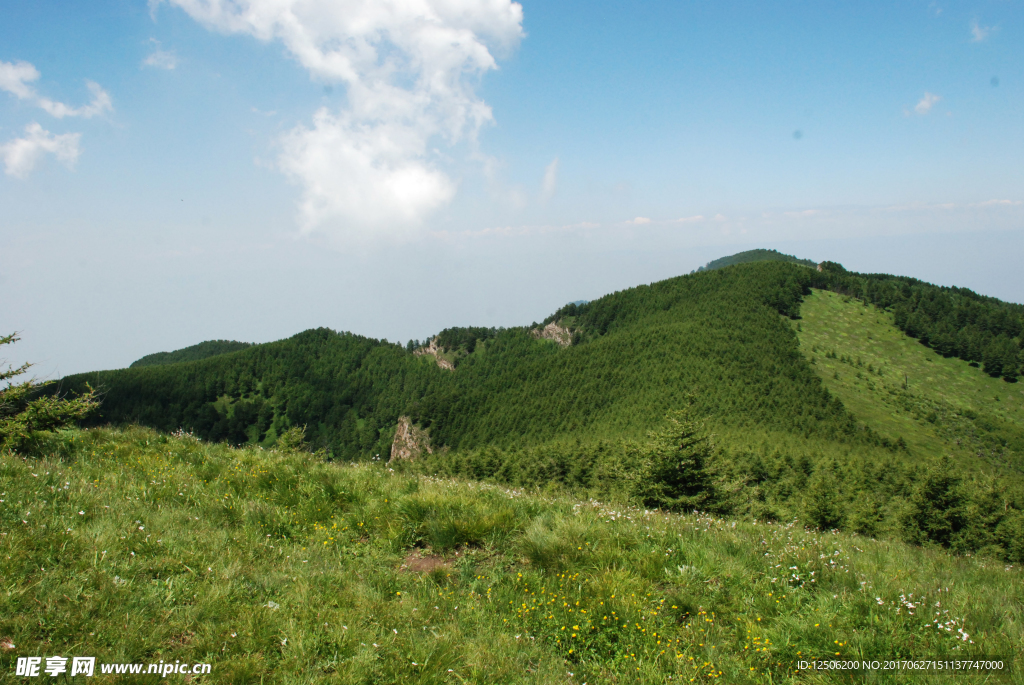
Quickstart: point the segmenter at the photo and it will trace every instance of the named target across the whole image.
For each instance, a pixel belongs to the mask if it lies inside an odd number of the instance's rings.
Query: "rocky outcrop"
[[[436,337],[430,340],[429,344],[425,347],[420,347],[413,351],[413,355],[433,355],[438,366],[454,372],[455,368],[451,362],[441,356],[441,349],[438,347]]]
[[[432,454],[428,432],[415,426],[407,416],[401,416],[398,420],[389,461],[400,459],[416,459],[424,453]]]
[[[551,322],[543,328],[539,330],[535,329],[532,332],[535,337],[543,339],[548,339],[553,340],[563,347],[571,345],[572,335],[569,329],[558,325],[556,322]]]

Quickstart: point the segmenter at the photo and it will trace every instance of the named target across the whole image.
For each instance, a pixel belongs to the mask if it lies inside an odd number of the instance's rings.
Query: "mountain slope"
[[[351,460],[387,457],[399,416],[408,416],[431,436],[434,455],[401,468],[529,486],[563,486],[601,498],[623,498],[658,506],[635,482],[637,469],[659,451],[647,436],[679,409],[713,435],[714,452],[695,469],[711,484],[701,507],[760,520],[802,520],[822,528],[836,527],[1024,560],[1024,481],[1019,406],[1009,402],[1005,411],[953,399],[973,388],[1012,388],[1019,361],[1021,307],[957,289],[940,288],[902,277],[854,274],[831,262],[816,269],[776,260],[734,265],[616,292],[588,303],[567,305],[546,320],[572,332],[568,348],[538,337],[535,329],[448,328],[433,340],[454,366],[445,370],[415,349],[322,329],[200,361],[81,375],[64,380],[72,390],[89,382],[107,393],[97,423],[140,422],[168,432],[183,427],[206,439],[272,446],[286,429],[304,426],[309,443],[329,458]],[[984,347],[984,367],[940,345],[951,321],[963,324],[955,336],[967,357]],[[925,366],[941,367],[951,373],[928,382]],[[902,369],[912,377],[910,390],[897,387]],[[900,331],[910,326],[919,342]]]
[[[170,364],[191,361],[196,361],[219,355],[237,351],[251,347],[252,343],[222,340],[207,341],[171,352],[163,352],[147,355],[132,363],[128,368],[137,368],[147,366]]]
[[[398,346],[324,329],[306,332],[289,339],[195,362],[80,375],[65,379],[65,388],[90,382],[107,392],[98,421],[134,421],[170,431],[184,426],[209,439],[271,444],[284,427],[305,424],[312,442],[346,458],[380,451],[400,414],[410,414],[430,429],[435,442],[455,448],[544,441],[580,432],[591,438],[639,437],[694,395],[699,411],[731,426],[772,426],[776,430],[829,436],[839,440],[870,440],[855,433],[851,418],[833,401],[800,354],[794,334],[778,314],[795,312],[804,293],[820,273],[775,261],[678,278],[609,295],[576,308],[577,344],[564,349],[518,328],[493,331],[478,344],[459,342],[458,334],[442,335],[472,350],[457,359],[456,373],[443,372],[428,360]]]
[[[816,290],[802,304],[799,336],[802,350],[809,356],[827,386],[856,416],[884,433],[904,436],[911,447],[923,454],[960,453],[984,458],[990,465],[1024,471],[1024,387],[981,373],[964,361],[939,355],[902,334],[893,323],[893,314],[834,293]]]
[[[941,675],[940,682],[1020,682],[1024,574],[1017,567],[853,535],[808,531],[796,525],[725,521],[705,515],[680,515],[394,473],[382,464],[331,465],[307,453],[229,447],[137,429],[64,431],[31,460],[0,453],[0,577],[11,579],[0,598],[0,668],[11,669],[22,656],[95,656],[98,683],[105,663],[211,663],[202,683],[611,683],[720,682],[742,684],[852,682],[850,672],[809,672],[800,661],[1002,657],[1007,674]],[[857,674],[875,683],[905,683],[907,674],[881,671]]]

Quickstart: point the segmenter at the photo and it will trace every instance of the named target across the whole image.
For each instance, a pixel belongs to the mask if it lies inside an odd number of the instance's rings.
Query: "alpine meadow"
[[[128,368],[78,374],[4,394],[0,476],[0,656],[81,652],[111,663],[211,663],[211,673],[186,678],[197,683],[795,683],[1024,682],[1024,576],[1024,387],[1021,383],[1024,306],[907,277],[860,273],[763,249],[713,261],[693,273],[566,305],[532,326],[450,328],[404,345],[320,327],[265,345],[219,340],[143,357]],[[913,663],[921,659],[1003,664],[980,670],[815,670],[815,661]],[[77,402],[59,421],[32,423],[33,410]],[[95,682],[153,682],[153,677],[96,673]]]

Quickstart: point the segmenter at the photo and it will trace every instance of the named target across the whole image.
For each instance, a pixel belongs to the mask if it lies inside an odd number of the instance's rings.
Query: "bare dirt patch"
[[[168,641],[168,643],[173,646],[188,646],[193,640],[196,634],[192,631],[186,630],[172,637]]]
[[[429,573],[437,569],[446,569],[450,567],[448,562],[444,558],[439,555],[429,553],[425,553],[421,550],[412,550],[404,559],[400,570],[415,573]]]

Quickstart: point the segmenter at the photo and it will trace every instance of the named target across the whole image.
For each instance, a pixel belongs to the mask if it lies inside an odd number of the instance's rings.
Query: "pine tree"
[[[635,492],[645,505],[669,509],[682,510],[696,509],[703,510],[713,509],[718,499],[709,463],[714,453],[714,445],[702,422],[695,420],[687,409],[670,413],[664,427],[652,433],[648,443],[631,451],[636,468],[631,475]]]
[[[0,449],[22,450],[40,433],[70,426],[90,413],[100,404],[91,386],[86,392],[71,400],[55,394],[37,396],[37,391],[45,385],[30,380],[19,383],[10,383],[10,379],[24,374],[33,364],[26,363],[17,368],[8,367],[6,371],[0,371],[0,383],[7,382],[7,386],[0,389]],[[16,333],[0,337],[0,346],[11,344],[19,340]]]
[[[927,472],[910,499],[910,509],[905,523],[908,535],[912,541],[919,542],[930,541],[946,547],[952,546],[957,542],[961,532],[967,524],[967,498],[962,486],[961,480],[954,472],[948,457],[944,457],[941,463]]]
[[[806,514],[808,521],[820,529],[827,530],[841,527],[844,520],[844,513],[837,488],[835,471],[834,466],[817,469],[811,479],[808,495],[805,505]]]

